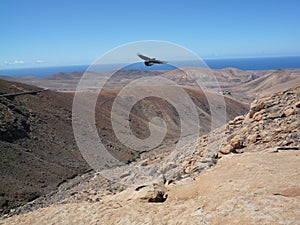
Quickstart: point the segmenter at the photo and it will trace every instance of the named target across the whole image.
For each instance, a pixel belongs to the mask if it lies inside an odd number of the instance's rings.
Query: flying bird
[[[155,58],[151,58],[143,55],[139,53],[137,55],[142,59],[144,60],[144,64],[147,66],[152,66],[154,64],[165,64],[168,62],[164,61],[158,60]]]

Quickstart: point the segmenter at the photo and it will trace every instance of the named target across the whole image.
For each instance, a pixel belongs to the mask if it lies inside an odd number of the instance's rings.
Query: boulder
[[[264,103],[265,102],[260,101],[256,103],[252,103],[250,110],[250,118],[252,118],[252,117],[255,113],[260,111],[260,110],[265,108],[266,107]]]
[[[277,113],[270,113],[267,117],[267,118],[272,119],[278,118],[281,116]]]
[[[225,145],[227,146],[222,146],[220,150],[221,153],[224,154],[229,154],[234,148],[230,145]]]
[[[242,124],[244,119],[244,116],[242,115],[240,116],[238,116],[234,118],[233,123],[236,125]]]
[[[256,112],[253,116],[253,119],[256,121],[258,121],[262,120],[263,116],[260,112]]]
[[[142,200],[142,201],[153,202],[164,202],[167,198],[166,190],[165,187],[159,184],[155,183],[151,184],[153,185],[144,185],[140,186],[135,189],[136,194],[136,198]]]
[[[240,116],[238,116],[234,118],[235,123],[237,121],[244,120],[244,116],[242,115]]]
[[[244,147],[245,147],[244,144],[244,140],[241,138],[236,138],[232,140],[231,139],[230,145],[232,146],[233,150],[240,149]]]
[[[286,109],[283,113],[285,116],[289,116],[294,114],[295,110],[294,108],[290,108]]]

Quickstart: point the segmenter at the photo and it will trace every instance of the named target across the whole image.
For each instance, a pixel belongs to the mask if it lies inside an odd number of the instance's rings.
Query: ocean
[[[300,68],[300,56],[295,56],[291,57],[277,57],[255,58],[216,59],[204,59],[204,62],[212,69],[220,69],[225,68],[232,67],[244,70],[264,70],[275,69],[296,68]],[[5,76],[29,76],[42,77],[55,74],[61,72],[73,72],[84,71],[90,66],[86,65],[73,65],[71,66],[45,67],[33,68],[7,69],[0,69],[0,75]],[[134,69],[157,70],[171,70],[175,68],[174,66],[161,64],[162,65],[155,65],[150,67],[146,67],[143,63],[139,62],[140,63],[134,63],[122,69]],[[120,67],[121,66],[116,64],[114,65],[107,65],[99,67],[96,72],[100,72],[109,71]],[[175,65],[190,66],[197,66],[197,63],[190,61],[182,62]]]

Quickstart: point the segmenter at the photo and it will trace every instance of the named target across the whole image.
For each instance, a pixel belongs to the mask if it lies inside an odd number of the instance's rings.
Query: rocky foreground
[[[175,157],[171,158],[164,155],[158,155],[152,158],[143,158],[138,162],[131,163],[124,173],[117,173],[119,183],[103,183],[104,179],[100,173],[91,174],[78,185],[66,184],[62,186],[60,191],[44,199],[52,204],[41,204],[44,208],[37,207],[38,201],[26,207],[33,209],[40,208],[30,212],[5,219],[0,222],[4,224],[299,224],[300,218],[300,178],[299,141],[300,87],[292,89],[255,100],[252,104],[249,112],[245,115],[237,117],[226,125],[202,137],[198,140],[194,151],[190,153],[192,144],[186,146],[184,150],[173,153]],[[144,180],[148,170],[148,176],[150,172],[156,171],[164,176],[153,176],[152,180]],[[134,173],[134,168],[141,168],[139,174]],[[129,182],[133,183],[127,187],[121,185]]]

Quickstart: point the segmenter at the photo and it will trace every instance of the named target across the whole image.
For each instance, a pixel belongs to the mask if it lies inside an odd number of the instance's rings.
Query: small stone
[[[218,152],[216,156],[217,160],[218,159],[222,158],[224,154],[223,154],[220,152]]]
[[[201,148],[198,153],[200,157],[203,157],[205,150],[204,148]]]
[[[240,149],[244,147],[243,143],[243,139],[242,138],[239,138],[231,140],[231,143],[230,143],[233,148],[233,150],[238,149]]]
[[[295,104],[296,109],[297,108],[300,108],[300,101],[297,101]]]
[[[283,112],[285,116],[289,116],[294,114],[295,110],[293,108],[289,108],[287,109]]]
[[[280,117],[278,113],[270,113],[267,117],[267,118],[272,119],[274,119]]]
[[[260,101],[261,102],[254,103],[251,105],[250,114],[250,118],[252,118],[252,116],[253,116],[255,112],[259,112],[260,110],[265,108],[265,106],[264,102]]]
[[[99,202],[100,200],[99,196],[95,195],[90,197],[91,202]]]
[[[167,198],[166,189],[162,186],[158,184],[155,183],[151,185],[143,185],[135,189],[137,192],[136,197],[141,200],[145,200],[149,202],[164,202]]]
[[[233,149],[234,148],[230,145],[228,145],[221,147],[220,153],[221,152],[223,154],[229,154]]]
[[[273,130],[273,133],[276,134],[280,133],[282,130],[282,128],[277,128]]]
[[[234,118],[234,121],[244,120],[244,116],[242,115],[240,116],[238,116]]]
[[[92,190],[88,193],[91,195],[96,195],[98,193],[94,190]]]
[[[235,124],[233,120],[232,120],[228,122],[228,125],[231,126]]]
[[[253,116],[253,119],[256,121],[258,121],[262,120],[263,116],[260,112],[256,112]]]

